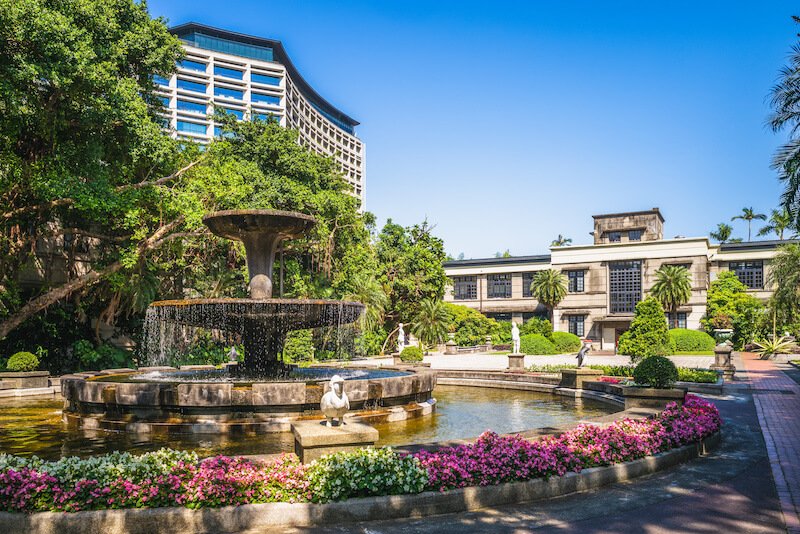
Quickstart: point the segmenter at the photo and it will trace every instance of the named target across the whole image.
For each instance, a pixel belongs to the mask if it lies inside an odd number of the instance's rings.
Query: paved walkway
[[[508,357],[504,354],[488,353],[454,355],[432,354],[424,357],[424,362],[431,363],[431,369],[504,370],[508,365]],[[552,364],[576,364],[576,356],[572,354],[564,354],[560,355],[534,356],[525,356],[525,366]],[[707,368],[714,362],[713,356],[671,356],[670,358],[678,367]],[[585,365],[599,364],[604,365],[630,365],[630,357],[612,355],[600,356],[590,354],[585,361]],[[351,365],[370,366],[392,366],[392,357],[372,358],[351,362]]]
[[[782,372],[773,361],[758,359],[757,355],[745,353],[742,357],[750,384],[759,421],[764,435],[771,468],[787,529],[791,534],[800,534],[800,386],[788,375]]]

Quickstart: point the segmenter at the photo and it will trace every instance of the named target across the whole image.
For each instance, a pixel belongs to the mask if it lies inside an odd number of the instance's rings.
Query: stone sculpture
[[[520,332],[517,326],[516,322],[512,322],[511,332],[512,344],[512,353],[517,355],[520,351]]]
[[[584,359],[588,353],[591,349],[591,345],[588,343],[584,343],[577,355],[578,365],[577,363],[578,369],[582,367]]]
[[[324,394],[320,402],[320,408],[326,419],[325,425],[329,427],[334,426],[344,425],[344,415],[350,408],[349,400],[344,390],[344,379],[338,375],[334,375],[330,381],[330,390]],[[332,424],[334,419],[338,420],[337,425]]]
[[[398,333],[398,337],[397,352],[401,353],[405,345],[405,334],[403,326],[403,323],[399,323]]]

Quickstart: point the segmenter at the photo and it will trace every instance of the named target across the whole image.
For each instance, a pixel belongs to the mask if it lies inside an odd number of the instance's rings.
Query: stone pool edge
[[[718,432],[698,442],[634,461],[603,467],[598,467],[547,479],[540,478],[485,487],[476,486],[443,492],[424,492],[419,494],[356,498],[338,502],[321,504],[305,503],[268,503],[193,510],[185,508],[163,508],[85,511],[76,513],[46,512],[31,514],[0,512],[0,526],[12,531],[40,534],[78,534],[124,532],[132,534],[152,534],[160,532],[204,533],[209,532],[227,533],[262,527],[310,526],[404,518],[417,518],[442,514],[473,511],[488,507],[534,501],[590,490],[654,473],[709,453],[720,445],[722,434]]]

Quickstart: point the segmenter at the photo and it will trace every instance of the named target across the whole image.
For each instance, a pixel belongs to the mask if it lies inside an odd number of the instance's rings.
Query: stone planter
[[[398,366],[402,366],[425,367],[430,367],[432,364],[421,361],[411,362],[404,362],[398,354],[393,354],[393,365]]]
[[[661,389],[645,387],[624,386],[621,388],[625,403],[625,409],[638,408],[645,408],[664,409],[669,402],[676,402],[680,405],[683,404],[687,392],[687,388],[681,388]]]
[[[583,382],[595,381],[603,374],[602,371],[588,368],[579,368],[575,369],[564,369],[561,373],[561,378],[560,387],[575,389],[583,389]]]
[[[30,372],[4,372],[0,373],[0,381],[9,388],[45,388],[49,386],[49,371],[32,371]]]
[[[725,342],[729,340],[733,337],[733,329],[713,329],[714,337],[717,343],[720,344]]]

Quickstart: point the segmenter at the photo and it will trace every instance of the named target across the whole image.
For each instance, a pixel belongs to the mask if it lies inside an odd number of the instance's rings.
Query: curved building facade
[[[308,84],[293,65],[280,41],[240,34],[195,23],[188,23],[170,29],[183,43],[186,56],[171,79],[157,78],[159,93],[164,103],[167,126],[176,137],[203,143],[222,133],[211,117],[219,109],[234,115],[240,120],[275,120],[285,127],[299,130],[301,142],[320,154],[333,156],[363,209],[365,201],[365,147],[354,131],[359,123],[325,100]]]

